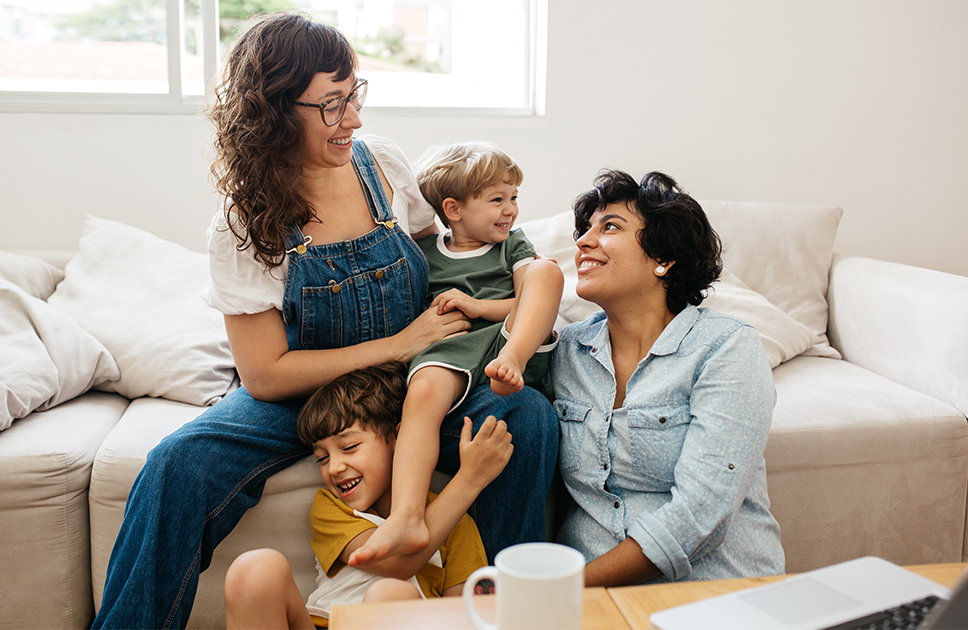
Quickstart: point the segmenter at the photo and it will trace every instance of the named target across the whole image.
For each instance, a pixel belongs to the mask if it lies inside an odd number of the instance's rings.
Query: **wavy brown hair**
[[[274,13],[256,17],[246,24],[225,62],[224,71],[212,95],[213,102],[206,112],[215,126],[215,158],[211,170],[216,190],[226,197],[225,211],[228,224],[238,240],[240,250],[253,246],[256,259],[270,268],[280,265],[286,250],[285,235],[291,227],[305,225],[314,216],[314,208],[303,196],[298,184],[301,167],[299,154],[302,138],[302,124],[294,104],[307,88],[317,73],[334,74],[334,82],[343,81],[358,69],[358,61],[351,44],[339,31],[327,25],[314,22],[301,13]]]
[[[400,362],[389,362],[349,372],[338,377],[315,392],[304,405],[297,419],[297,433],[301,442],[311,447],[318,441],[341,433],[356,424],[379,435],[387,442],[395,435],[396,426],[401,420],[402,408],[407,389],[407,364]]]

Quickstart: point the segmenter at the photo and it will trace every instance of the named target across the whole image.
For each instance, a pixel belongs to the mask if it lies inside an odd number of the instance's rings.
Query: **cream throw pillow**
[[[714,229],[719,233],[724,245],[723,262],[741,281],[816,334],[820,340],[804,354],[840,358],[840,354],[830,346],[826,336],[828,307],[826,299],[828,280],[836,231],[843,212],[839,207],[765,203],[717,201],[700,201]]]
[[[53,293],[58,283],[64,278],[64,271],[39,258],[7,252],[0,251],[0,279],[6,280],[19,287],[29,295],[44,301]]]
[[[211,405],[227,393],[236,375],[221,314],[205,304],[200,295],[208,283],[208,262],[206,256],[119,222],[88,216],[85,221],[78,251],[65,267],[65,278],[47,302],[68,314],[83,328],[104,344],[116,360],[121,372],[120,380],[103,385],[100,389],[117,392],[127,397],[154,396],[199,405]]]
[[[92,387],[120,377],[118,367],[106,348],[65,314],[11,282],[0,278],[0,403],[0,430],[8,428],[14,420],[24,417],[36,410],[45,410],[80,395]]]

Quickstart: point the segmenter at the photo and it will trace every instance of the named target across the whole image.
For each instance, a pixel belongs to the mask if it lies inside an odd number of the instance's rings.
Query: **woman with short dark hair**
[[[722,270],[720,241],[699,204],[665,174],[649,173],[639,183],[623,171],[607,170],[596,177],[594,188],[580,196],[575,204],[577,294],[604,309],[583,322],[563,328],[548,377],[560,422],[559,467],[573,501],[558,538],[586,555],[586,585],[609,586],[656,581],[715,579],[784,573],[784,557],[777,523],[769,511],[764,454],[775,398],[771,370],[756,329],[734,317],[698,306]]]

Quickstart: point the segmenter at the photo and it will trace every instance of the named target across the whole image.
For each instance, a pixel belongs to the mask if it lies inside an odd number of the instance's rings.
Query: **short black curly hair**
[[[638,236],[641,247],[647,256],[659,262],[676,262],[662,278],[665,286],[667,305],[671,312],[677,314],[689,304],[697,306],[705,299],[705,292],[719,277],[723,269],[721,257],[722,248],[721,239],[710,224],[700,204],[689,195],[682,191],[674,179],[660,172],[649,172],[638,182],[625,171],[605,168],[594,180],[594,188],[580,195],[574,202],[575,230],[576,241],[588,230],[594,213],[613,204],[624,204],[644,221],[644,226]]]

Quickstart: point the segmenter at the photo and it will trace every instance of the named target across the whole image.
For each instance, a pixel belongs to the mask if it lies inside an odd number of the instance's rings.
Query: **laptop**
[[[968,579],[962,574],[954,591],[890,562],[876,557],[865,557],[796,575],[767,585],[745,589],[653,613],[649,620],[657,630],[702,630],[714,628],[724,630],[813,630],[894,627],[876,625],[894,614],[915,618],[917,611],[903,609],[887,614],[882,614],[925,598],[931,609],[922,622],[908,626],[919,630],[968,629]]]

